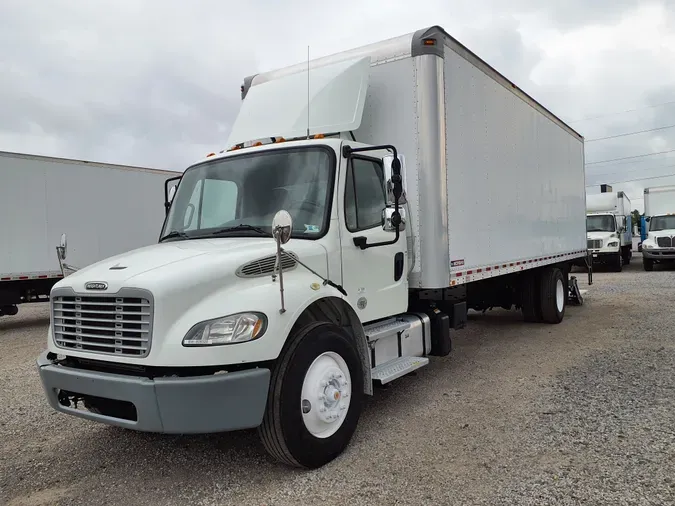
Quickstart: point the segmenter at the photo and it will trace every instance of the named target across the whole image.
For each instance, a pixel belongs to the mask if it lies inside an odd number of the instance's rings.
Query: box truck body
[[[560,323],[569,301],[582,302],[574,277],[568,276],[573,262],[586,259],[584,144],[581,136],[437,26],[400,37],[245,79],[241,90],[243,102],[225,149],[188,167],[177,186],[158,244],[99,262],[60,281],[52,291],[54,325],[48,335],[48,349],[37,360],[48,401],[57,411],[138,430],[184,433],[214,432],[256,427],[267,451],[280,461],[293,466],[318,467],[335,458],[347,446],[358,423],[363,395],[373,395],[373,383],[385,384],[428,364],[430,357],[451,353],[453,332],[466,326],[468,310],[520,309],[526,322]],[[119,303],[120,334],[96,341],[77,331],[76,308],[93,307],[103,299]],[[72,409],[73,400],[83,398],[90,411]],[[122,381],[116,371],[127,371]]]
[[[675,184],[667,186],[644,188],[644,204],[647,235],[642,244],[643,266],[645,270],[652,271],[655,263],[670,262],[675,261]]]
[[[158,235],[157,225],[163,218],[164,212],[161,205],[163,180],[175,172],[6,152],[0,152],[0,227],[6,240],[0,242],[0,314],[14,314],[18,303],[45,301],[51,288],[64,274],[56,249],[60,245],[62,234],[66,236],[67,267],[81,268],[113,255],[156,242]]]
[[[614,270],[621,271],[623,266],[629,264],[632,257],[633,237],[633,231],[631,203],[627,195],[622,191],[611,193],[590,194],[586,196],[587,216],[587,230],[588,248],[594,262],[606,263],[612,266]]]

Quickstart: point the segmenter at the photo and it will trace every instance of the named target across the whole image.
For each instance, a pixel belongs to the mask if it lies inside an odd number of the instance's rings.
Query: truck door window
[[[382,225],[382,212],[386,205],[386,196],[384,190],[384,172],[381,163],[375,160],[360,158],[353,158],[347,169],[345,196],[345,217],[347,229],[351,232],[356,232]]]
[[[218,226],[235,218],[237,198],[237,185],[232,181],[213,179],[202,179],[196,183],[184,217],[184,230],[194,230]]]

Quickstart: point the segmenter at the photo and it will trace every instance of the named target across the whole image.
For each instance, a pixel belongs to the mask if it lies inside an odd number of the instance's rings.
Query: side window
[[[196,230],[198,227],[197,211],[199,207],[202,187],[202,182],[200,179],[195,185],[185,212],[183,224],[185,231]]]
[[[236,213],[238,189],[236,184],[231,181],[212,179],[206,179],[204,185],[204,193],[202,205],[201,220],[200,228],[210,228],[217,227],[228,221],[232,220],[236,217]]]
[[[382,224],[382,212],[386,204],[386,198],[384,190],[384,173],[381,164],[371,160],[355,158],[347,168],[345,199],[345,216],[347,229],[351,232],[369,229]]]
[[[235,218],[236,213],[238,190],[237,186],[234,182],[214,179],[199,180],[194,189],[184,216],[184,230],[188,231],[193,230],[216,227]]]

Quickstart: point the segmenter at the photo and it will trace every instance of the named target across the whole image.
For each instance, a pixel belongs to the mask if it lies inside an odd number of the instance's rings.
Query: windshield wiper
[[[188,239],[190,238],[186,233],[174,230],[159,239],[159,243],[167,239],[179,238],[184,239]]]
[[[238,224],[240,225],[224,228],[216,231],[211,234],[216,235],[226,233],[240,231],[252,231],[264,236],[268,237],[272,237],[272,234],[267,232],[261,228],[255,226],[244,224]]]

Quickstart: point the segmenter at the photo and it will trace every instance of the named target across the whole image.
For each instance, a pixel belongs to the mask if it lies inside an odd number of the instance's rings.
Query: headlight
[[[618,242],[616,241],[612,241],[607,244],[607,247],[614,247],[618,246]]]
[[[642,243],[642,248],[645,249],[652,249],[654,246],[648,243]]]
[[[250,341],[260,337],[266,329],[267,322],[265,316],[261,313],[245,312],[201,322],[192,327],[183,339],[182,344],[185,346],[208,346],[241,343]]]

